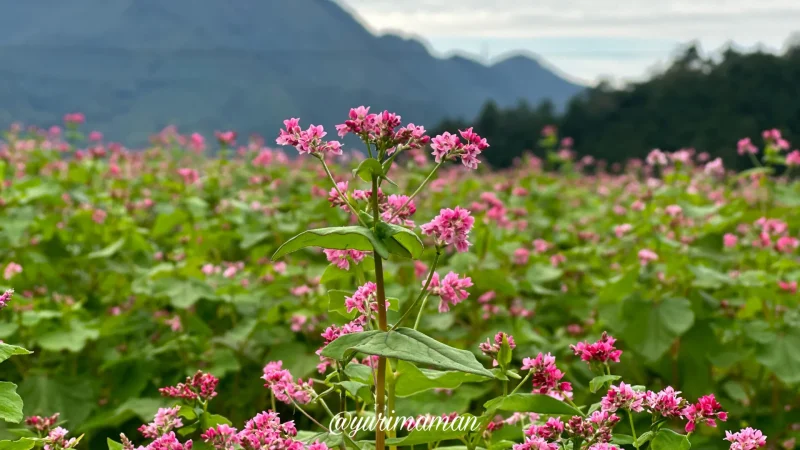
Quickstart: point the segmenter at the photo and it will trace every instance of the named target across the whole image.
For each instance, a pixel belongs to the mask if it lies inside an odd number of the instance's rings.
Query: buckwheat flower
[[[368,311],[377,312],[378,308],[376,296],[377,290],[377,285],[372,282],[367,282],[367,283],[359,287],[353,295],[349,297],[345,297],[345,305],[348,313],[356,310],[363,314],[368,314]],[[387,300],[385,307],[388,308],[389,304]]]
[[[175,435],[174,431],[170,431],[170,432],[159,437],[146,447],[147,450],[191,450],[193,441],[189,440],[182,444],[180,443]]]
[[[524,430],[524,435],[532,437],[538,437],[550,441],[556,440],[560,437],[564,430],[565,426],[563,422],[560,418],[550,417],[544,425],[532,425],[528,428]]]
[[[212,446],[217,450],[233,450],[239,442],[236,429],[226,424],[220,424],[215,427],[207,429],[201,436],[204,441]]]
[[[230,146],[234,145],[236,140],[237,134],[233,131],[223,131],[225,132],[216,131],[215,136],[220,144],[220,145],[225,146]]]
[[[778,284],[779,288],[784,291],[792,294],[796,294],[797,292],[798,285],[797,281],[793,281],[789,282],[785,281],[779,281]]]
[[[724,164],[721,158],[716,158],[705,165],[704,169],[704,173],[708,175],[716,176],[720,176],[725,174]]]
[[[656,261],[659,259],[656,253],[648,249],[643,249],[638,252],[638,257],[640,261],[641,266],[645,266],[652,262]]]
[[[436,163],[441,163],[443,160],[447,159],[450,154],[455,152],[459,149],[460,141],[458,136],[445,131],[444,133],[433,138],[431,142],[431,147],[433,150],[432,154],[434,157]]]
[[[415,125],[411,123],[405,127],[398,130],[393,139],[396,145],[404,145],[411,149],[420,149],[431,141],[430,137],[426,135],[426,131],[424,127]],[[395,146],[386,151],[390,155],[394,152]]]
[[[13,296],[14,290],[12,289],[8,289],[1,295],[0,296],[0,310],[4,309],[8,304],[12,298]]]
[[[550,258],[550,262],[553,267],[557,267],[566,262],[566,256],[563,256],[565,255],[559,253],[559,254],[552,255]]]
[[[439,312],[449,312],[450,306],[454,306],[460,303],[467,298],[469,294],[466,289],[473,285],[470,277],[461,278],[457,273],[449,272],[445,277],[440,280],[439,274],[435,272],[432,277],[428,289],[431,295],[440,296]]]
[[[343,137],[350,133],[361,135],[373,129],[375,119],[375,115],[370,115],[369,112],[370,107],[360,106],[359,107],[350,109],[349,118],[346,122],[335,127],[338,133],[339,137]]]
[[[710,427],[716,427],[716,420],[727,421],[727,413],[723,411],[721,406],[716,400],[713,394],[709,394],[700,398],[696,404],[692,404],[683,409],[682,414],[688,422],[684,428],[687,433],[692,432],[696,429],[696,425],[701,422]]]
[[[196,152],[202,152],[205,148],[205,138],[201,134],[197,133],[193,133],[190,137],[189,144],[190,148]]]
[[[657,393],[650,391],[646,392],[644,401],[646,410],[652,414],[658,414],[666,418],[673,418],[682,416],[682,411],[686,405],[686,400],[680,397],[681,391],[675,391],[672,387],[668,387]]]
[[[9,280],[19,273],[22,273],[23,269],[22,266],[12,261],[8,263],[3,272],[3,276],[5,280]]]
[[[409,197],[405,195],[400,195],[392,194],[387,197],[386,202],[383,206],[383,211],[381,216],[383,220],[398,225],[403,225],[411,227],[415,226],[414,221],[409,219],[416,211],[416,206],[413,200],[409,201]]]
[[[534,393],[547,394],[551,391],[572,391],[570,383],[559,381],[564,377],[564,373],[559,370],[555,363],[555,358],[549,353],[545,354],[539,353],[536,358],[524,358],[521,370],[530,370]]]
[[[499,365],[496,358],[501,348],[504,335],[509,345],[510,349],[516,348],[515,340],[512,336],[503,332],[498,332],[494,337],[493,342],[487,338],[487,341],[478,345],[482,353],[493,358],[493,368]]]
[[[428,273],[428,269],[429,269],[427,265],[421,261],[418,260],[414,262],[414,275],[416,278],[420,278],[424,276]]]
[[[307,450],[328,450],[328,446],[324,443],[320,442],[317,439],[316,441],[308,446]]]
[[[548,443],[545,439],[535,436],[526,439],[526,441],[521,444],[514,444],[512,448],[515,450],[558,450],[560,446],[556,443]]]
[[[66,124],[74,126],[85,123],[85,115],[82,113],[69,113],[65,115],[63,120]]]
[[[730,450],[754,450],[766,446],[766,438],[760,430],[748,427],[735,433],[726,430],[726,435],[725,440],[731,442]]]
[[[752,154],[754,155],[758,153],[758,149],[752,142],[750,138],[743,138],[738,141],[737,146],[737,151],[739,155]]]
[[[726,247],[731,248],[736,246],[738,242],[738,237],[735,235],[730,233],[726,233],[723,237],[723,245]]]
[[[785,164],[790,167],[796,167],[800,166],[800,150],[794,150],[786,156]]]
[[[535,253],[539,254],[547,252],[550,248],[551,244],[546,241],[542,239],[537,239],[533,241],[533,245]]]
[[[299,143],[299,136],[302,130],[301,129],[298,118],[293,118],[284,120],[284,129],[280,130],[279,135],[275,142],[280,145],[284,145],[297,146]]]
[[[146,438],[154,439],[174,429],[179,428],[183,425],[181,418],[177,416],[181,407],[177,406],[173,408],[159,408],[154,418],[154,421],[148,424],[144,424],[138,429],[142,434]]]
[[[670,205],[665,208],[665,210],[666,214],[672,217],[677,217],[681,215],[682,213],[682,208],[678,205]]]
[[[67,439],[66,437],[69,431],[61,427],[56,427],[49,432],[47,436],[43,440],[43,446],[44,450],[61,450],[73,448],[77,445],[78,441],[76,438]]]
[[[49,434],[50,430],[57,424],[60,413],[56,413],[51,416],[32,416],[25,418],[25,424],[33,430],[38,432],[40,434]]]
[[[346,211],[350,208],[347,205],[347,199],[342,196],[347,196],[348,182],[346,181],[336,183],[338,187],[332,187],[328,193],[328,201],[331,207],[338,207]],[[342,195],[339,194],[340,191]]]
[[[163,396],[175,398],[181,398],[187,400],[193,400],[198,399],[202,401],[206,401],[218,395],[215,390],[219,380],[211,374],[198,371],[193,377],[187,377],[185,383],[180,383],[175,386],[170,386],[158,389]]]
[[[366,252],[355,250],[347,250],[325,249],[324,252],[328,261],[343,270],[349,270],[351,259],[357,266],[366,256]]]
[[[591,446],[586,450],[620,450],[620,447],[617,446],[609,443],[598,443]]]
[[[601,405],[602,411],[615,412],[620,409],[636,412],[640,412],[644,410],[643,406],[644,400],[644,393],[634,391],[631,386],[621,382],[619,386],[611,386],[606,395],[601,401]]]
[[[621,238],[626,234],[630,232],[633,228],[631,224],[627,223],[615,226],[614,231],[615,234],[617,238]]]
[[[463,147],[461,158],[464,166],[470,169],[477,169],[479,162],[478,157],[482,151],[489,147],[489,145],[486,140],[473,131],[472,127],[465,130],[459,130],[460,136],[468,142]]]
[[[445,208],[430,222],[420,226],[422,233],[429,236],[433,236],[437,246],[454,245],[459,252],[466,252],[471,244],[468,240],[468,235],[474,224],[474,218],[468,210],[458,207],[454,209]]]
[[[776,250],[782,253],[790,253],[797,249],[800,243],[797,238],[787,236],[783,236],[778,239],[775,246]]]
[[[655,149],[650,152],[646,158],[647,164],[651,166],[666,166],[668,163],[667,155],[662,152],[660,149]]]
[[[101,209],[95,209],[92,214],[92,219],[95,223],[100,224],[104,223],[105,220],[107,216],[107,212]]]
[[[530,255],[530,251],[525,248],[519,248],[514,252],[513,259],[514,264],[519,265],[527,265]]]
[[[614,345],[617,340],[609,335],[604,331],[601,337],[596,343],[580,342],[575,345],[570,346],[576,356],[580,356],[582,360],[588,363],[594,362],[605,363],[609,361],[620,362],[620,358],[622,351],[615,348]]]

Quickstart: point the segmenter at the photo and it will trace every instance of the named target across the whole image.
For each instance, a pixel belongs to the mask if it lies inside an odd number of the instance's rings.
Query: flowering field
[[[800,316],[797,303],[800,186],[789,179],[800,158],[775,129],[739,142],[739,153],[757,164],[749,173],[727,173],[721,161],[691,150],[651,153],[648,159],[613,168],[579,155],[552,129],[543,130],[540,151],[546,158],[526,157],[508,171],[492,171],[478,163],[492,146],[470,129],[431,138],[391,113],[373,114],[358,107],[336,131],[363,139],[358,158],[318,127],[303,128],[293,119],[267,143],[217,133],[218,158],[205,157],[212,145],[201,136],[162,130],[145,151],[130,151],[95,132],[84,135],[83,115],[67,115],[65,130],[10,129],[0,143],[2,288],[10,290],[0,298],[0,418],[5,420],[0,450],[124,449],[171,450],[206,449],[447,448],[451,450],[708,449],[794,448],[800,429]],[[336,425],[370,417],[379,424],[367,430],[335,430]],[[473,418],[472,429],[426,427],[436,418],[447,425]],[[385,430],[380,421],[407,418]]]

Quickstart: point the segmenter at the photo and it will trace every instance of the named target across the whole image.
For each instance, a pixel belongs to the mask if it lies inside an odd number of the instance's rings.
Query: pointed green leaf
[[[539,414],[562,415],[577,415],[584,416],[583,412],[561,401],[547,395],[533,394],[514,394],[503,397],[496,398],[485,403],[484,406],[488,411],[493,411],[534,412]]]
[[[383,167],[379,161],[373,158],[369,158],[362,161],[357,168],[353,170],[353,174],[360,177],[363,181],[371,182],[373,176],[383,177],[384,173]]]
[[[343,250],[350,249],[365,251],[373,251],[384,259],[388,258],[389,252],[385,245],[368,229],[360,226],[347,226],[316,229],[303,232],[285,242],[272,256],[272,260],[276,260],[285,255],[309,246]]]
[[[36,443],[36,440],[31,438],[22,438],[16,441],[12,441],[6,440],[0,441],[0,450],[29,450],[33,448]]]
[[[405,361],[398,361],[396,372],[398,373],[395,389],[395,393],[397,397],[407,397],[425,391],[432,389],[454,389],[458,387],[463,383],[476,382],[483,382],[486,378],[474,374],[456,371],[440,371],[418,368],[414,365]]]
[[[87,256],[90,259],[109,258],[115,254],[124,244],[126,239],[127,238],[123,237],[113,243],[102,249],[91,253]]]
[[[381,331],[369,331],[341,336],[326,346],[321,353],[323,356],[339,360],[346,360],[355,352],[360,352],[366,354],[383,356],[437,367],[465,372],[492,378],[492,373],[486,369],[478,362],[473,353],[448,346],[415,330],[407,328],[398,328],[397,330],[385,332]]]
[[[22,355],[31,354],[32,352],[28,350],[21,347],[16,346],[3,343],[0,343],[0,362],[2,362],[14,355]]]
[[[650,447],[653,450],[687,450],[691,448],[691,443],[686,435],[682,435],[668,429],[660,429],[653,438]]]
[[[0,382],[0,418],[8,422],[19,423],[23,418],[23,414],[22,409],[23,405],[22,398],[16,393],[16,384],[9,382]]]
[[[391,253],[407,258],[417,259],[421,256],[424,249],[423,243],[417,234],[407,228],[398,225],[386,223],[380,223],[377,232],[379,238],[384,242]]]
[[[606,383],[612,382],[620,379],[620,376],[612,375],[604,375],[593,378],[590,382],[589,386],[592,393],[595,393],[606,385]]]

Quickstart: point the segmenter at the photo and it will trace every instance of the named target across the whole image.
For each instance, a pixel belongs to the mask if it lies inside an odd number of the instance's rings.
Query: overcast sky
[[[592,83],[601,78],[633,79],[645,76],[651,68],[667,63],[681,44],[697,39],[706,51],[715,51],[731,41],[744,50],[761,44],[767,50],[780,51],[791,34],[800,30],[800,0],[355,0],[337,0],[357,14],[375,33],[391,32],[423,38],[434,53],[445,54],[455,51],[468,54],[475,58],[492,60],[514,51],[529,51],[541,56],[545,62],[562,72],[586,83]]]

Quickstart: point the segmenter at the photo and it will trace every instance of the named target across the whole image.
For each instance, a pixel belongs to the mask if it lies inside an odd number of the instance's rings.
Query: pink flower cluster
[[[658,392],[648,391],[645,395],[644,399],[645,405],[645,409],[652,414],[657,414],[666,418],[674,418],[681,417],[684,406],[685,408],[686,400],[680,397],[681,391],[675,391],[670,385],[663,390]]]
[[[616,339],[608,335],[607,332],[603,332],[601,338],[595,343],[580,342],[570,346],[576,356],[580,356],[582,360],[588,363],[594,362],[605,363],[609,361],[620,362],[620,358],[622,351],[615,348]]]
[[[49,432],[47,436],[43,440],[43,450],[62,450],[74,448],[78,443],[78,439],[74,438],[67,439],[66,437],[69,431],[61,427],[56,427]]]
[[[642,412],[644,409],[644,404],[645,394],[634,390],[631,386],[623,382],[618,386],[611,386],[606,395],[601,401],[601,405],[602,411],[611,412],[615,412],[619,409],[636,412]]]
[[[366,256],[368,253],[356,250],[345,250],[325,249],[324,252],[328,261],[343,270],[349,270],[351,259],[357,266]]]
[[[144,437],[154,439],[174,429],[179,428],[183,425],[181,418],[177,416],[181,408],[178,406],[171,408],[159,408],[152,423],[144,424],[138,429]]]
[[[8,289],[1,295],[0,296],[0,310],[4,309],[8,304],[12,298],[14,293],[14,289]]]
[[[429,284],[428,289],[431,295],[440,296],[439,312],[445,312],[449,311],[450,307],[458,304],[465,300],[469,295],[466,289],[473,285],[470,277],[461,278],[457,273],[449,272],[445,277],[440,280],[439,273],[434,273]]]
[[[265,380],[265,386],[271,390],[276,399],[290,405],[294,402],[301,404],[305,404],[310,402],[314,393],[312,380],[305,382],[300,378],[295,382],[290,372],[286,369],[282,369],[282,361],[274,361],[268,363],[263,369],[263,375],[261,378]]]
[[[539,353],[536,358],[524,358],[521,370],[531,370],[531,377],[533,385],[533,392],[541,394],[556,394],[556,396],[563,396],[572,391],[572,385],[568,382],[560,382],[564,375],[562,371],[558,369],[555,363],[555,357],[549,353],[545,354]]]
[[[783,139],[781,132],[777,129],[771,129],[769,130],[763,130],[762,135],[763,139],[780,150],[789,150],[790,146],[789,142]]]
[[[25,419],[25,425],[40,434],[48,434],[50,431],[56,424],[60,415],[59,413],[56,413],[51,416],[30,416]]]
[[[587,418],[583,418],[579,416],[573,416],[565,425],[565,432],[570,438],[577,437],[589,442],[595,442],[595,445],[608,445],[612,437],[612,429],[620,422],[620,417],[605,411],[595,411]],[[599,448],[615,448],[613,447],[596,447]]]
[[[726,431],[726,435],[725,440],[731,442],[730,450],[755,450],[766,446],[766,436],[759,430],[748,427],[732,434],[730,431]]]
[[[758,153],[758,149],[752,142],[750,138],[743,138],[738,141],[737,146],[737,151],[739,155],[751,154],[754,155]]]
[[[3,272],[3,277],[5,280],[9,280],[18,274],[23,272],[22,266],[12,261],[8,263]]]
[[[367,282],[367,283],[359,287],[353,295],[345,298],[345,306],[348,313],[349,313],[355,310],[362,314],[367,315],[369,311],[376,312],[378,311],[378,307],[376,299],[377,285],[372,282]],[[389,302],[386,300],[385,308],[389,308]]]
[[[459,130],[460,136],[446,132],[433,138],[431,142],[432,154],[438,164],[445,160],[455,159],[460,157],[463,165],[470,169],[477,169],[479,162],[478,157],[484,149],[488,148],[489,145],[486,140],[473,131],[473,127],[465,130]],[[462,138],[466,141],[462,142],[461,138]]]
[[[279,136],[276,140],[277,144],[294,146],[300,154],[324,155],[327,154],[342,155],[341,144],[337,141],[326,141],[322,139],[327,135],[322,126],[316,126],[312,124],[307,130],[302,130],[299,124],[299,119],[295,118],[284,120],[285,129],[280,130]]]
[[[433,236],[437,246],[454,245],[459,252],[466,252],[471,244],[468,239],[470,231],[474,224],[474,219],[468,210],[458,207],[454,209],[446,208],[440,210],[440,213],[431,222],[421,225],[421,230],[424,235]]]
[[[219,379],[208,373],[198,371],[193,377],[187,377],[185,383],[180,383],[175,386],[160,388],[159,391],[163,396],[176,398],[180,398],[186,400],[194,400],[207,401],[217,395],[215,390],[218,383]]]
[[[416,211],[416,206],[413,200],[409,201],[409,197],[405,195],[400,195],[392,194],[387,197],[386,202],[382,206],[382,212],[381,216],[383,220],[396,225],[404,225],[410,227],[414,227],[415,225],[414,221],[409,219]]]
[[[335,125],[340,138],[352,133],[370,141],[382,141],[387,147],[391,147],[388,153],[393,153],[397,145],[401,145],[416,149],[420,148],[430,142],[430,138],[426,134],[425,127],[410,124],[397,130],[401,123],[401,117],[397,114],[386,111],[377,114],[369,113],[370,107],[360,106],[349,111],[348,119],[343,124]]]
[[[716,427],[716,420],[727,421],[727,413],[723,411],[721,406],[713,394],[709,394],[700,398],[696,404],[692,404],[686,407],[682,412],[683,417],[688,421],[684,430],[688,433],[695,430],[697,424],[702,422],[711,427]]]
[[[498,365],[496,358],[501,349],[504,335],[505,336],[511,349],[517,348],[513,336],[499,331],[494,337],[493,342],[487,338],[487,341],[478,345],[482,353],[493,358],[493,367]]]

